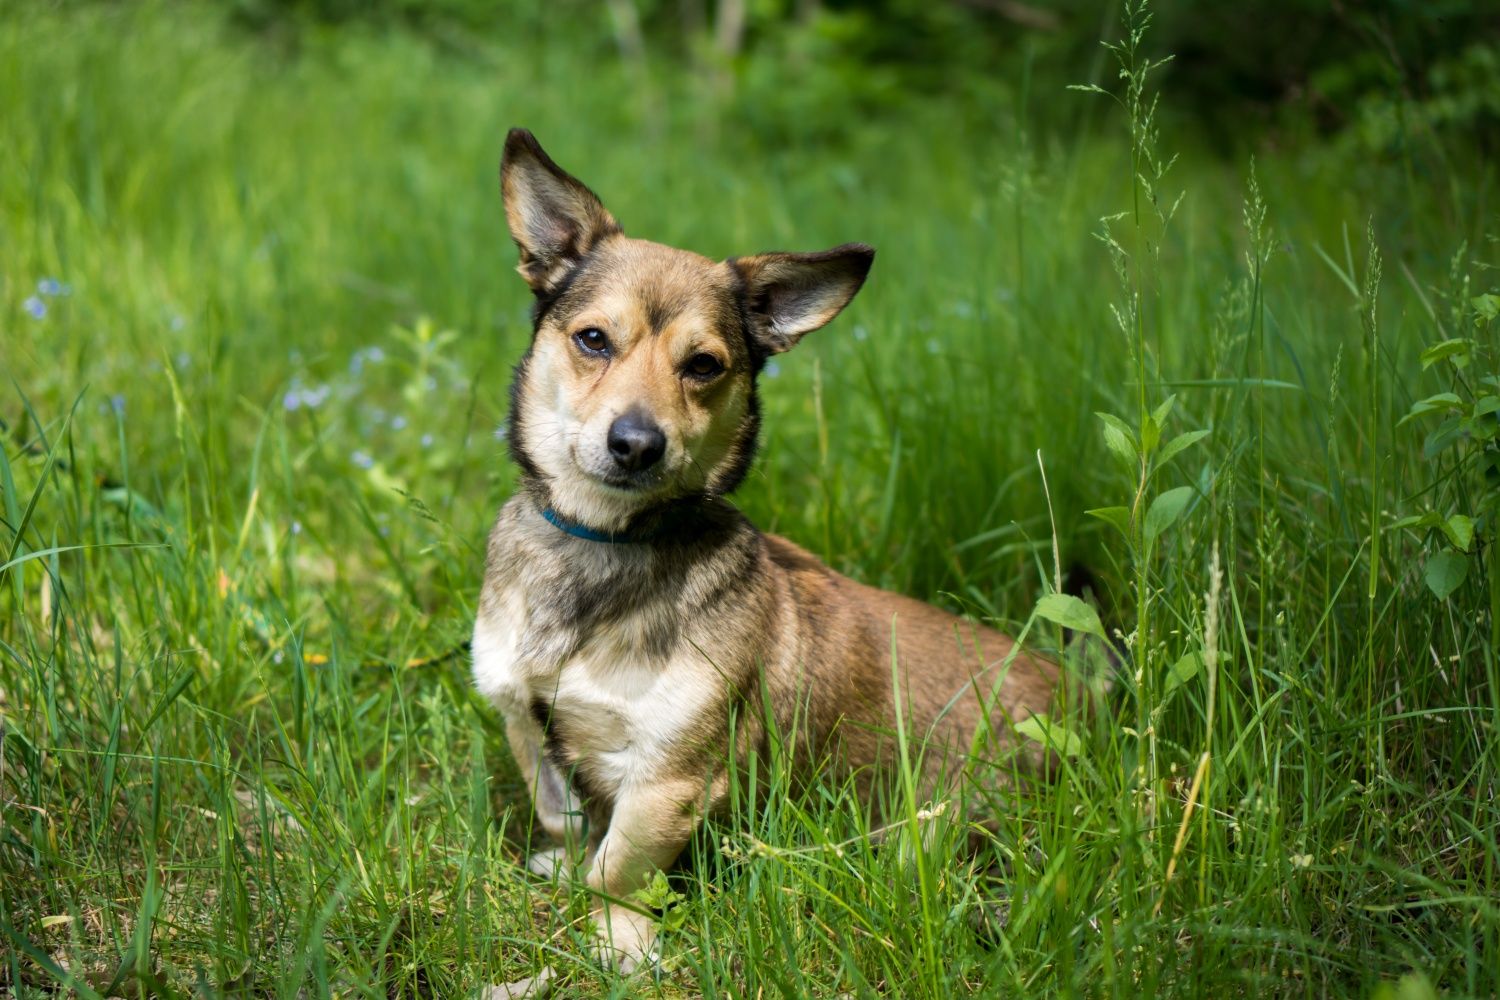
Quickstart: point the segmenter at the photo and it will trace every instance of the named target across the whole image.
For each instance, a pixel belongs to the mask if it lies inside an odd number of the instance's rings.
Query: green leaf
[[[1172,525],[1181,515],[1196,491],[1191,487],[1179,487],[1162,493],[1155,498],[1147,512],[1144,523],[1144,532],[1147,543],[1151,543]]]
[[[1165,693],[1171,693],[1179,687],[1191,680],[1201,672],[1204,666],[1203,659],[1201,653],[1195,651],[1185,654],[1176,661],[1169,670],[1165,682]]]
[[[1198,430],[1184,433],[1174,438],[1163,447],[1157,459],[1158,463],[1165,463],[1182,451],[1201,440],[1209,435],[1210,430]]]
[[[1052,593],[1044,596],[1037,605],[1036,614],[1040,617],[1076,631],[1085,632],[1104,638],[1105,633],[1097,614],[1093,608],[1077,597],[1068,594]]]
[[[1100,412],[1096,414],[1104,424],[1104,436],[1106,445],[1129,467],[1134,467],[1139,461],[1137,448],[1134,435],[1124,421],[1114,415]]]
[[[1455,514],[1440,524],[1441,529],[1456,548],[1464,552],[1468,552],[1473,540],[1475,528],[1473,519],[1465,515]]]
[[[662,872],[657,871],[649,884],[636,891],[633,895],[636,901],[652,909],[668,909],[685,900],[685,896],[671,888],[670,883]]]
[[[684,895],[672,889],[670,883],[662,872],[657,871],[648,885],[636,891],[633,895],[633,899],[647,909],[660,911],[657,919],[659,924],[664,930],[671,931],[680,930],[685,921],[687,911],[680,905],[687,899]]]
[[[1492,395],[1486,395],[1477,400],[1472,409],[1472,414],[1477,417],[1492,413],[1500,412],[1500,396]]]
[[[1459,417],[1450,417],[1424,439],[1423,448],[1424,458],[1430,460],[1461,439],[1468,429],[1468,421]]]
[[[1468,561],[1462,554],[1446,549],[1435,554],[1428,559],[1424,572],[1424,578],[1429,588],[1439,600],[1446,600],[1464,581],[1468,568]]]
[[[1141,433],[1141,447],[1144,454],[1149,455],[1154,452],[1160,440],[1161,432],[1160,425],[1153,416],[1148,415],[1142,420]]]
[[[1412,515],[1399,519],[1391,524],[1388,530],[1394,530],[1406,528],[1423,527],[1427,528],[1436,527],[1442,524],[1442,517],[1435,512],[1430,511],[1419,515]]]
[[[1018,733],[1066,756],[1075,756],[1082,750],[1082,740],[1074,733],[1061,723],[1050,719],[1045,714],[1034,714],[1016,724],[1015,729]]]
[[[1487,293],[1471,298],[1471,304],[1477,313],[1476,320],[1476,326],[1481,325],[1481,319],[1485,324],[1490,323],[1500,316],[1500,296],[1493,293]]]
[[[1397,423],[1399,427],[1420,416],[1433,412],[1445,410],[1462,405],[1462,401],[1455,393],[1446,392],[1431,396],[1425,399],[1413,403],[1407,414]]]
[[[1086,514],[1105,521],[1114,525],[1124,534],[1128,537],[1131,517],[1129,508],[1121,506],[1110,507],[1085,510]]]
[[[1153,412],[1152,416],[1158,427],[1164,428],[1167,420],[1175,404],[1176,394],[1169,395]]]
[[[1424,351],[1420,356],[1421,366],[1424,370],[1445,359],[1451,359],[1455,367],[1461,368],[1467,365],[1472,348],[1472,341],[1466,338],[1454,338],[1440,343]]]

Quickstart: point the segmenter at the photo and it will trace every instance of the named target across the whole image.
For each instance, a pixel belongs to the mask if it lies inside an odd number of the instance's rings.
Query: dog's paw
[[[536,852],[529,856],[525,862],[527,870],[546,879],[554,880],[569,875],[574,867],[573,862],[565,848],[558,846]]]
[[[544,1000],[551,992],[554,973],[551,967],[547,966],[536,976],[492,986],[482,991],[480,1000]]]
[[[644,968],[655,968],[659,963],[660,956],[654,919],[650,916],[620,907],[609,907],[594,914],[595,929],[598,936],[595,952],[600,964],[626,975]]]

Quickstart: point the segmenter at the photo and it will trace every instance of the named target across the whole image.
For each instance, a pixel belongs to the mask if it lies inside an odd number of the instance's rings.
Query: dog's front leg
[[[591,916],[601,939],[602,959],[626,975],[651,958],[655,936],[655,919],[628,906],[630,895],[647,886],[653,873],[672,865],[688,842],[698,822],[704,796],[701,784],[664,784],[642,789],[620,789],[607,831],[590,857],[587,885],[604,898]],[[491,987],[482,993],[483,1000],[541,1000],[551,994],[555,970],[547,965],[537,976]],[[511,735],[512,745],[521,760],[517,735]],[[543,768],[552,766],[543,758],[535,758]]]
[[[546,756],[543,731],[528,714],[506,712],[507,738],[531,797],[538,822],[555,843],[553,847],[536,850],[527,858],[527,867],[534,873],[549,877],[565,869],[582,854],[585,829],[581,805],[568,779]]]
[[[655,919],[628,906],[631,895],[648,885],[653,874],[670,866],[685,848],[701,817],[705,789],[701,783],[665,783],[619,791],[608,830],[592,856],[587,885],[604,897],[592,916],[604,946],[604,957],[626,974],[651,957],[655,935]]]

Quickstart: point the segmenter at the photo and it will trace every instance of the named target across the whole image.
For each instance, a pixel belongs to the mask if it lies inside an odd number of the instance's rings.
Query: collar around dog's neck
[[[584,524],[565,517],[549,506],[541,509],[542,516],[553,525],[568,535],[585,540],[610,544],[643,543],[652,540],[659,532],[654,530],[647,532],[607,532],[591,528]]]

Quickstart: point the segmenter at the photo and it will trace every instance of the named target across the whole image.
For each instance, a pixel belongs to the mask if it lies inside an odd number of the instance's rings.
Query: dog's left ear
[[[509,229],[520,251],[519,272],[538,296],[553,291],[579,262],[605,237],[620,231],[620,226],[590,189],[556,165],[528,130],[515,127],[507,136],[501,166],[502,192]]]
[[[779,353],[793,347],[804,335],[829,323],[848,303],[863,285],[876,251],[866,244],[853,243],[816,253],[770,253],[731,259],[728,263],[743,279],[746,306],[751,325],[751,334],[769,353]]]

